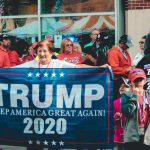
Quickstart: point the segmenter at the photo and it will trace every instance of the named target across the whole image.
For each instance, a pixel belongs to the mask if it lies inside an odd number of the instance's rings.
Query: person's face
[[[78,46],[73,46],[73,51],[78,52]]]
[[[91,38],[93,42],[96,40],[97,36],[99,33],[99,31],[97,30],[93,30],[91,34]]]
[[[122,83],[119,89],[120,96],[121,95],[124,93],[129,91],[130,89],[130,87],[123,83]]]
[[[65,52],[67,53],[71,53],[73,49],[73,43],[71,42],[69,42],[65,44]]]
[[[144,87],[145,82],[144,78],[142,81],[136,82],[132,82],[130,83],[131,87],[131,91],[135,94],[139,96],[142,96],[144,91],[143,87]]]
[[[124,51],[128,49],[129,48],[126,44],[122,43],[121,44],[120,43],[121,47]]]
[[[79,51],[80,49],[80,48],[78,44],[73,44],[73,51],[78,52],[81,52]]]
[[[34,55],[34,49],[30,46],[28,49],[29,56],[30,55]]]
[[[39,58],[40,63],[44,65],[48,64],[50,62],[52,54],[52,52],[50,52],[47,46],[42,46],[44,47],[39,47],[37,50],[37,54]]]
[[[5,48],[9,48],[11,44],[11,41],[8,39],[3,39],[3,47]]]
[[[144,50],[145,39],[141,39],[139,42],[140,49],[143,50]]]

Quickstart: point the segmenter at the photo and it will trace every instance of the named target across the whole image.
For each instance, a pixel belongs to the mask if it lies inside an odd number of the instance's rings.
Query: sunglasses
[[[66,44],[66,47],[73,46],[73,44]]]
[[[144,42],[142,41],[140,41],[139,44],[144,44]]]

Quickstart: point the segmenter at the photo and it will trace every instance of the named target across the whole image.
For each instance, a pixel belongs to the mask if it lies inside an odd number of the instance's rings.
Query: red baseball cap
[[[137,78],[141,78],[146,79],[146,77],[145,72],[141,69],[137,68],[133,68],[135,69],[132,69],[129,73],[128,77],[129,81],[135,81]]]
[[[31,47],[33,48],[33,49],[37,46],[38,42],[33,42],[35,43],[32,43]]]

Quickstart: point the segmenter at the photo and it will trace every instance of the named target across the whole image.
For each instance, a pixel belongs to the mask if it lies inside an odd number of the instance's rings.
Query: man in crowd
[[[95,43],[97,36],[100,32],[99,30],[95,28],[95,30],[94,28],[91,32],[90,38],[91,36],[91,42],[88,43],[84,45],[84,48],[91,46]]]
[[[6,34],[2,34],[1,37],[1,49],[3,49],[3,51],[4,51],[8,54],[10,62],[10,66],[15,66],[21,64],[22,61],[21,60],[19,57],[18,53],[11,47],[11,42],[10,37]]]
[[[117,98],[119,88],[120,84],[120,78],[122,77],[127,78],[128,76],[129,71],[133,68],[131,64],[131,58],[128,52],[128,49],[132,47],[133,45],[131,37],[128,35],[122,35],[120,38],[119,43],[111,48],[112,49],[108,50],[108,62],[112,69],[114,74],[114,98]]]
[[[5,44],[8,42],[4,42],[8,40],[4,39],[6,38],[2,36],[4,35],[0,35],[0,58],[1,56],[0,61],[0,67],[9,67],[10,66],[10,62],[9,57],[3,45],[3,42]]]
[[[107,46],[108,40],[109,39],[107,34],[103,31],[101,32],[97,35],[97,36],[95,41],[92,46],[89,46],[83,49],[83,52],[86,54],[90,55],[93,59],[87,60],[83,63],[90,65],[95,65],[99,66],[103,65],[107,63],[107,51],[109,48],[108,44]]]

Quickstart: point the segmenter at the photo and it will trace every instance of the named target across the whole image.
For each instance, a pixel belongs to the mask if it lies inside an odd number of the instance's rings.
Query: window
[[[76,16],[62,17],[58,17],[42,18],[42,33],[41,31],[43,39],[44,38],[47,36],[51,36],[54,39],[55,45],[57,42],[54,38],[56,34],[57,35],[62,35],[62,39],[64,37],[68,37],[72,39],[74,42],[78,42],[82,44],[84,44],[90,41],[91,40],[89,35],[92,29],[95,28],[99,29],[100,31],[107,30],[107,32],[113,36],[113,38],[111,41],[112,43],[110,44],[114,44],[115,34],[114,36],[115,26],[115,17],[112,15],[104,15],[96,16],[90,15],[92,16]]]
[[[116,14],[115,8],[117,0],[76,0],[0,0],[1,3],[0,8],[0,17],[1,15],[0,24],[0,32],[5,32],[9,34],[29,40],[32,42],[36,40],[40,40],[48,36],[52,36],[55,40],[55,35],[59,35],[63,38],[64,37],[73,37],[74,40],[82,42],[83,44],[87,42],[90,38],[89,34],[93,28],[97,28],[101,30],[109,30],[113,36],[116,32],[117,23],[115,22],[117,16]],[[42,4],[39,6],[37,5]]]
[[[32,1],[34,0],[0,0],[1,2],[1,15],[3,16],[18,15],[37,14],[37,0]]]
[[[79,13],[96,12],[113,12],[114,10],[114,0],[53,0],[47,1],[49,0],[43,0],[42,3],[41,11],[43,14],[47,14],[52,13],[52,14],[65,13]]]

